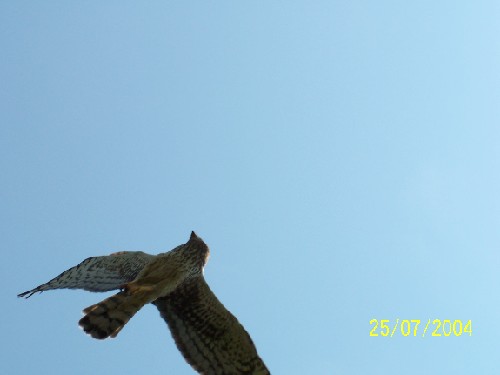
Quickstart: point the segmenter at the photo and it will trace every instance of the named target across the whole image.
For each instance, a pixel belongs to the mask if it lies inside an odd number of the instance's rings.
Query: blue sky
[[[154,306],[146,306],[114,340],[96,341],[76,328],[82,309],[106,296],[79,291],[54,291],[22,300],[15,295],[48,280],[87,257],[123,250],[167,251],[186,241],[193,229],[211,246],[212,255],[204,273],[213,291],[247,328],[272,374],[494,374],[498,372],[500,227],[500,72],[500,7],[496,1],[377,1],[130,2],[51,2],[3,2],[0,6],[0,140],[2,264],[2,374],[191,374]],[[473,336],[447,337],[369,337],[371,319],[389,319],[391,325],[398,319],[472,320]]]

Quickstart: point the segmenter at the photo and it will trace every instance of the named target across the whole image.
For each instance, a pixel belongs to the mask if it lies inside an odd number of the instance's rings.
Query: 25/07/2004
[[[370,331],[370,336],[375,337],[379,336],[379,334],[384,337],[393,337],[397,330],[398,326],[400,327],[400,332],[402,336],[410,336],[412,331],[415,338],[421,325],[421,319],[403,320],[400,322],[398,317],[391,327],[389,325],[390,320],[386,319],[371,319],[369,324],[374,326]],[[452,321],[448,319],[443,320],[439,319],[434,319],[432,322],[432,327],[430,327],[431,323],[431,319],[429,318],[426,323],[421,336],[424,338],[429,328],[431,328],[433,337],[438,337],[443,336],[448,337],[452,335],[459,337],[463,334],[468,334],[472,337],[472,323],[470,319],[464,324],[461,319]]]

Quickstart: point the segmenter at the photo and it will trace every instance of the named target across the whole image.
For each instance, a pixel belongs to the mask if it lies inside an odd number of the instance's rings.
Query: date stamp
[[[375,337],[381,336],[384,337],[392,337],[400,334],[405,337],[410,336],[418,337],[416,336],[426,337],[426,334],[435,337],[442,337],[457,336],[467,335],[472,336],[472,321],[470,320],[463,322],[462,320],[438,319],[431,320],[430,318],[422,324],[421,319],[403,320],[398,319],[392,321],[388,319],[370,319],[370,325],[373,326],[370,331],[370,336]]]

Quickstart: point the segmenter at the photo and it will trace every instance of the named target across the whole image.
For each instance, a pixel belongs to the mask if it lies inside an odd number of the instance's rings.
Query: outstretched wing
[[[81,289],[96,292],[103,292],[121,288],[124,284],[134,280],[139,272],[143,269],[145,265],[155,257],[140,251],[133,252],[121,252],[112,254],[108,256],[91,257],[86,259],[78,265],[67,270],[48,282],[33,289],[20,294],[17,296],[28,298],[35,293],[55,289]]]
[[[196,277],[182,284],[173,292],[167,296],[159,298],[154,303],[167,323],[178,348],[188,363],[201,374],[210,375],[250,374],[266,375],[270,373],[259,356],[249,335],[237,320],[222,304],[212,292],[202,277]]]

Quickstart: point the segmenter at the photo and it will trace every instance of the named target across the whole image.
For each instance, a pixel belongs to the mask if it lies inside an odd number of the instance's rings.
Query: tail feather
[[[108,298],[97,304],[90,306],[83,310],[85,316],[78,322],[85,332],[94,338],[103,339],[110,337],[114,338],[124,326],[147,301],[137,295],[130,294],[124,290]]]

